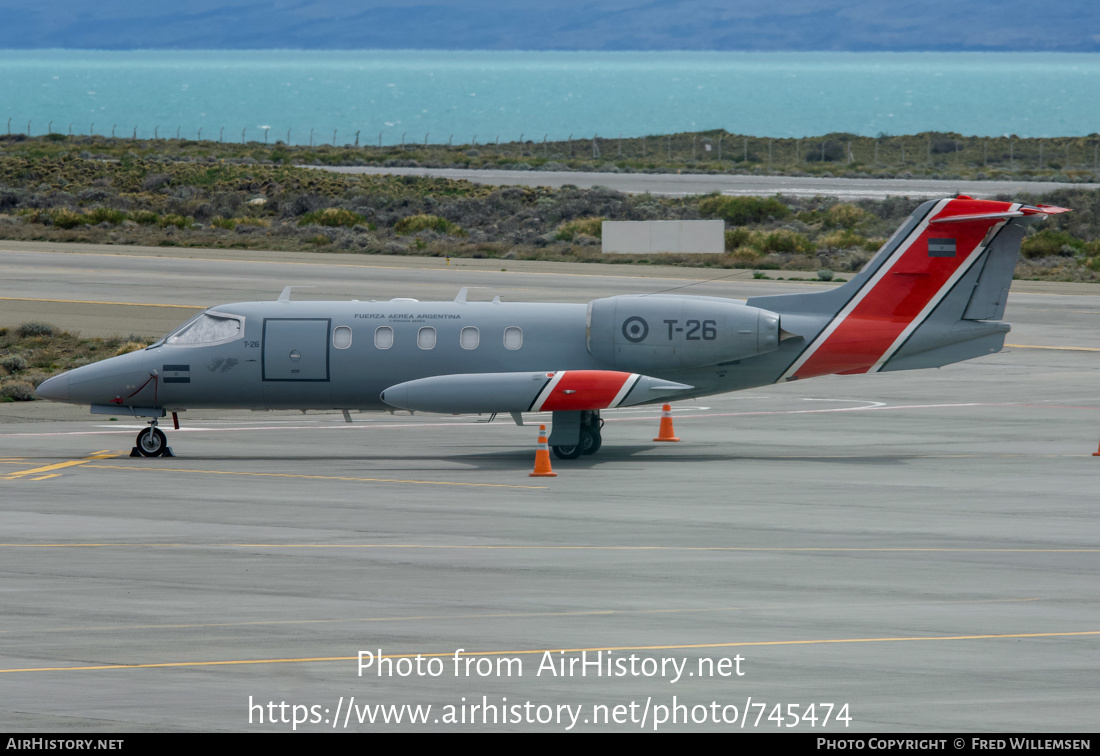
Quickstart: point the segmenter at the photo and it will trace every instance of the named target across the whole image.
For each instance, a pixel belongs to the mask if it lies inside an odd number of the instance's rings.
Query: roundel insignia
[[[644,319],[638,316],[633,316],[626,319],[623,324],[622,329],[623,336],[629,341],[633,343],[637,343],[643,341],[647,336],[649,332],[648,324]]]

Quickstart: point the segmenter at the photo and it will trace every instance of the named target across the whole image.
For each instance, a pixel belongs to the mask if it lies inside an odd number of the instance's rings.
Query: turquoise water
[[[1023,53],[844,53],[600,52],[290,51],[0,51],[0,130],[43,135],[52,121],[52,131],[130,136],[189,137],[240,139],[282,139],[296,143],[323,142],[352,143],[358,130],[361,143],[448,142],[531,140],[649,135],[720,128],[752,135],[798,138],[842,131],[866,136],[952,130],[965,135],[1072,136],[1100,132],[1100,55]]]

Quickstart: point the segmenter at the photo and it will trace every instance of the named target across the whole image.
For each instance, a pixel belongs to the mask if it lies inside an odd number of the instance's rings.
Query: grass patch
[[[400,218],[393,227],[396,234],[403,235],[414,234],[425,230],[429,230],[453,236],[466,236],[466,232],[460,227],[444,218],[431,214],[417,214]]]
[[[366,219],[364,216],[342,208],[326,208],[322,210],[306,213],[299,221],[299,225],[319,225],[333,227],[346,227],[350,228],[365,223]]]

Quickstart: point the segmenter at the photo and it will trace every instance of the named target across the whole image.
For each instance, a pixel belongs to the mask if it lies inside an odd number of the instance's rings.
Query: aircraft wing
[[[381,400],[392,407],[416,411],[454,414],[594,410],[648,403],[693,388],[688,385],[634,373],[602,370],[563,370],[563,371],[456,374],[429,377],[405,382],[387,388],[381,395]]]

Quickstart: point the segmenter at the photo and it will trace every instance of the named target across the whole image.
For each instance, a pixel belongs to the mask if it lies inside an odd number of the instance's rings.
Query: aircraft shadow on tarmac
[[[656,449],[649,445],[604,446],[599,456],[586,456],[566,461],[553,459],[555,471],[586,470],[617,462],[642,463],[649,465],[674,465],[689,461],[693,463],[778,462],[847,464],[852,465],[896,465],[922,458],[920,454],[863,454],[843,455],[722,453],[694,451],[688,456]],[[444,466],[458,464],[473,468],[525,469],[533,465],[534,455],[533,450],[510,448],[506,450],[443,454],[421,454],[416,457],[417,465],[409,465],[409,455],[361,453],[317,456],[313,458],[301,454],[264,456],[196,455],[182,453],[178,460],[209,463],[299,463],[312,464],[313,460],[332,462],[369,463],[382,464],[385,471],[417,470],[422,471],[434,469],[436,463]],[[173,463],[166,460],[165,459],[135,460],[137,468],[145,462],[154,462],[158,468]],[[181,465],[180,471],[188,469]]]

